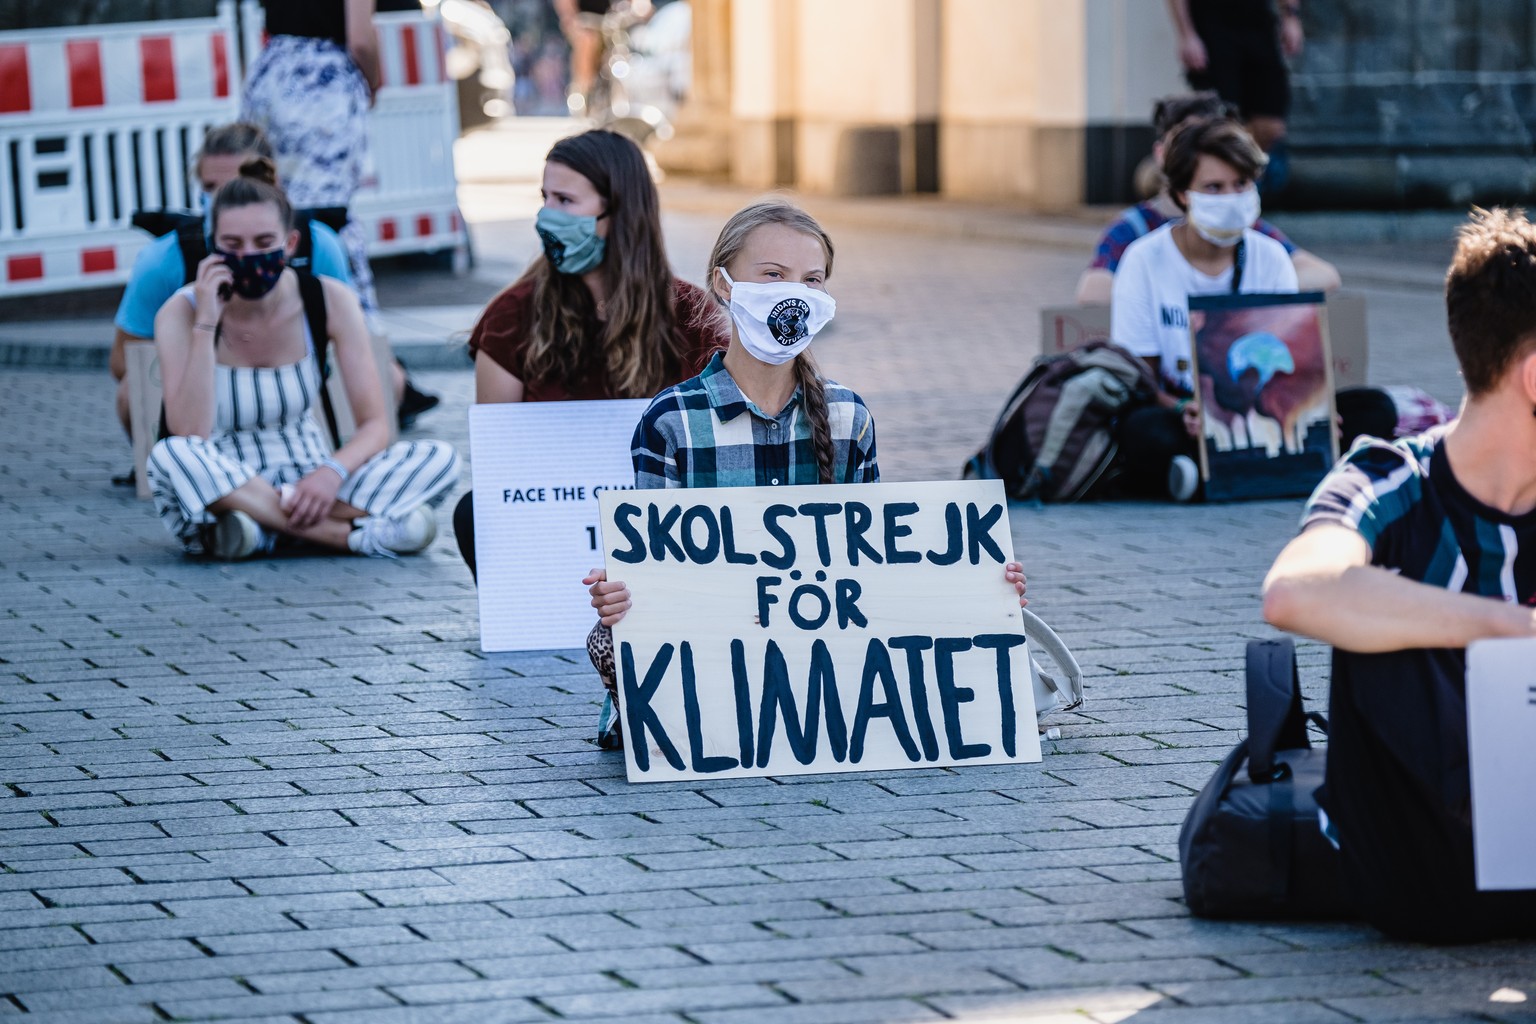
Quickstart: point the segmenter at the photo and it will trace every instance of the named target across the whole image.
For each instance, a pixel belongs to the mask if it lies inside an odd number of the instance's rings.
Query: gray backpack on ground
[[[1140,358],[1111,342],[1095,341],[1064,353],[1039,357],[1007,401],[985,446],[964,465],[962,478],[1002,479],[1010,499],[1070,502],[1081,499],[1105,478],[1118,451],[1114,430],[1121,413],[1150,399],[1157,387],[1149,367]]]

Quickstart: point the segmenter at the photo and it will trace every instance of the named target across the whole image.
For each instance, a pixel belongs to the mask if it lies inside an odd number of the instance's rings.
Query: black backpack
[[[329,390],[325,384],[329,377],[328,350],[330,341],[323,285],[319,278],[309,272],[297,272],[297,279],[306,320],[312,340],[320,382],[319,397],[334,449],[339,449],[342,444],[336,416]],[[164,440],[169,434],[164,406],[162,401],[158,438]],[[215,336],[215,345],[222,330],[221,326]]]
[[[962,478],[1003,479],[1008,495],[1015,500],[1074,501],[1083,498],[1104,477],[1118,451],[1114,430],[1120,414],[1151,399],[1158,387],[1147,363],[1122,347],[1100,339],[1069,351],[1038,358],[1004,405],[988,441],[963,467]]]
[[[183,261],[183,284],[191,284],[195,279],[198,264],[210,253],[203,215],[189,211],[161,209],[135,211],[131,217],[132,225],[157,237],[175,233]],[[348,220],[347,210],[343,206],[294,210],[295,228],[299,233],[298,247],[287,264],[298,271],[310,272],[314,247],[312,230],[313,222],[320,222],[339,232]]]
[[[1341,855],[1322,833],[1315,794],[1324,781],[1326,748],[1312,748],[1306,732],[1309,720],[1326,734],[1327,722],[1319,713],[1304,713],[1292,640],[1249,641],[1246,654],[1248,736],[1231,751],[1195,800],[1180,831],[1179,848],[1186,904],[1194,915],[1215,918],[1346,918],[1351,916],[1342,881]]]

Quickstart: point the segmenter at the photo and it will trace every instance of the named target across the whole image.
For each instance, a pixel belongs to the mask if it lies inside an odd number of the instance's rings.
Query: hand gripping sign
[[[1002,483],[978,482],[628,491],[600,494],[602,539],[608,577],[628,584],[634,606],[613,631],[628,775],[631,782],[912,768],[1041,760],[1025,634],[1016,593],[1003,577],[1012,544]]]

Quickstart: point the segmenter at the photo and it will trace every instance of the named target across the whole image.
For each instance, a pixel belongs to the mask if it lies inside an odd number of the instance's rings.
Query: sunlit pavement
[[[619,757],[591,745],[599,688],[582,652],[486,656],[479,651],[475,594],[447,529],[426,555],[394,561],[308,557],[233,565],[195,563],[176,554],[149,507],[107,481],[127,464],[104,371],[8,368],[0,378],[0,524],[8,541],[0,557],[0,1014],[85,1024],[212,1019],[271,1024],[437,1024],[622,1018],[643,1024],[922,1021],[1242,1022],[1528,1020],[1536,947],[1520,943],[1437,949],[1386,943],[1363,925],[1207,923],[1190,919],[1181,902],[1174,839],[1192,795],[1240,734],[1242,645],[1263,635],[1256,592],[1265,567],[1294,528],[1300,501],[1185,507],[1126,504],[1012,510],[1015,543],[1029,571],[1032,607],[1058,628],[1088,671],[1088,701],[1036,765],[632,787]],[[1083,254],[908,222],[871,226],[865,206],[821,202],[839,251],[831,283],[839,319],[817,348],[828,373],[864,394],[878,422],[881,462],[889,480],[952,479],[1033,354],[1037,309],[1069,294]],[[418,298],[395,313],[450,309],[465,317],[534,254],[535,169],[550,139],[529,130],[529,156],[505,182],[469,167],[463,200],[482,258],[471,278],[390,273]],[[1457,398],[1437,295],[1382,254],[1355,256],[1372,309],[1373,379],[1422,382],[1448,401]],[[694,279],[735,194],[690,188],[666,223],[677,272]],[[467,447],[468,368],[423,370],[422,383],[445,398],[415,431]],[[1324,696],[1325,650],[1302,647],[1304,686],[1314,703]]]

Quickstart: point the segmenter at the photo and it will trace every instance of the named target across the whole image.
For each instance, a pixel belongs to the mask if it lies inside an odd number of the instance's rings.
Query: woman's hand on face
[[[342,482],[334,471],[326,467],[319,467],[302,478],[286,496],[281,508],[288,514],[290,526],[295,529],[307,529],[316,525],[329,515]]]
[[[1025,596],[1027,583],[1021,564],[1017,562],[1010,562],[1005,564],[1005,580],[1013,585],[1019,598],[1020,607],[1027,607],[1028,601]]]
[[[583,580],[583,584],[588,585],[591,598],[591,605],[598,611],[600,622],[603,626],[610,627],[621,621],[631,606],[630,593],[626,585],[621,581],[608,582],[605,569],[593,568]]]
[[[216,324],[221,318],[232,288],[233,274],[221,255],[212,252],[200,262],[194,281],[194,294],[196,303],[195,323]],[[194,334],[208,334],[211,340],[211,332],[194,330]]]

